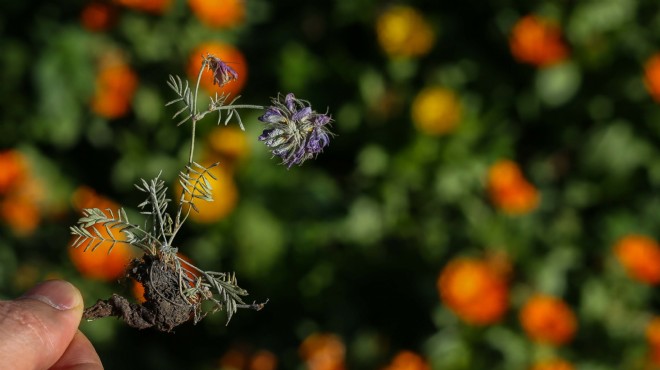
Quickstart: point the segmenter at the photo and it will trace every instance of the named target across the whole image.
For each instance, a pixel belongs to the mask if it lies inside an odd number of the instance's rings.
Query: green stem
[[[208,114],[217,111],[224,110],[247,109],[255,109],[262,110],[266,108],[264,106],[254,105],[228,105],[226,106],[220,106],[210,110],[197,114],[196,119],[197,121],[202,119],[203,118]],[[195,122],[195,120],[192,121]]]
[[[258,109],[262,110],[266,108],[264,106],[256,105],[228,105],[226,106],[222,106],[217,108],[216,110],[220,110],[237,109]]]
[[[191,145],[189,159],[189,163],[193,163],[193,158],[195,142],[196,124],[198,117],[197,107],[198,93],[201,80],[203,72],[206,66],[206,60],[204,60],[202,64],[197,78],[193,102],[193,109],[192,126]]]

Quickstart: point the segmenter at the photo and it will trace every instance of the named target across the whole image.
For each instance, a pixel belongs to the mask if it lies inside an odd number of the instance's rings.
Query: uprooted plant
[[[133,260],[127,269],[127,276],[136,280],[145,287],[145,302],[141,304],[130,302],[122,296],[114,294],[108,300],[100,300],[83,312],[87,320],[116,315],[132,327],[141,328],[153,327],[161,331],[170,331],[177,326],[191,320],[196,323],[210,312],[224,310],[229,321],[239,308],[262,309],[265,303],[246,304],[242,298],[248,293],[238,286],[234,273],[204,271],[179,256],[174,239],[192,212],[199,212],[195,202],[213,202],[211,179],[216,179],[211,171],[218,163],[204,166],[194,161],[196,124],[209,113],[218,112],[218,123],[228,124],[233,117],[244,130],[238,109],[266,110],[258,119],[267,125],[259,139],[289,168],[314,157],[327,146],[332,135],[328,127],[331,120],[330,115],[313,111],[309,103],[290,94],[273,98],[271,107],[235,104],[239,97],[229,100],[229,96],[224,94],[212,96],[207,110],[199,111],[197,105],[200,82],[205,69],[212,71],[215,84],[223,85],[240,77],[231,67],[213,55],[205,55],[193,90],[179,76],[171,76],[167,84],[179,96],[165,105],[182,104],[182,108],[174,114],[173,119],[179,119],[177,126],[189,122],[192,130],[189,159],[178,177],[182,190],[175,211],[171,214],[167,187],[159,175],[150,180],[142,179],[135,187],[145,194],[145,199],[138,207],[147,218],[143,228],[131,222],[124,209],[85,209],[76,226],[71,226],[71,232],[75,237],[72,247],[85,247],[85,252],[93,253],[102,245],[109,245],[108,254],[118,244],[130,244],[144,252],[142,258]],[[212,302],[210,310],[202,307],[203,302]]]

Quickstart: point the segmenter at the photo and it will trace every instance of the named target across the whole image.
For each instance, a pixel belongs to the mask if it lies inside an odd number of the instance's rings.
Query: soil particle
[[[142,283],[145,289],[144,296],[146,300],[143,304],[132,303],[122,296],[114,294],[107,300],[99,300],[92,306],[84,310],[83,318],[90,321],[99,318],[113,316],[120,318],[130,326],[138,329],[153,328],[165,332],[170,332],[176,327],[194,318],[195,312],[199,310],[199,303],[190,303],[182,296],[179,286],[179,275],[173,267],[150,255],[146,255],[140,260],[134,260],[128,269],[128,276]]]

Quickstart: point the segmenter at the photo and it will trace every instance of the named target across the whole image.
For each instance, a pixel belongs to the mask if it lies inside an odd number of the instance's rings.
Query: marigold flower
[[[103,210],[111,209],[115,213],[119,207],[119,205],[105,196],[100,195],[93,189],[87,186],[82,185],[75,189],[71,197],[72,204],[75,210],[81,213],[84,209],[97,208]]]
[[[508,288],[504,278],[493,269],[489,264],[482,260],[463,258],[450,261],[441,272],[437,281],[437,286],[443,303],[463,320],[471,324],[480,325],[491,324],[501,319],[508,307]]]
[[[654,285],[660,283],[660,247],[655,240],[647,236],[631,234],[624,237],[618,240],[614,247],[614,253],[616,257],[623,266],[629,276],[634,279],[641,282]]]
[[[649,349],[648,357],[645,365],[647,365],[642,369],[647,370],[657,370],[660,366],[660,347],[655,346],[651,346]]]
[[[564,360],[560,359],[549,360],[540,362],[533,365],[529,370],[574,370],[574,366],[570,363]]]
[[[282,158],[282,164],[290,168],[294,165],[300,165],[305,161],[316,156],[329,144],[331,133],[327,126],[332,121],[331,116],[314,112],[308,102],[294,98],[294,94],[289,93],[283,99],[281,95],[272,99],[272,104],[259,119],[268,126],[258,138],[270,148],[273,155]]]
[[[526,333],[532,340],[553,345],[560,345],[566,343],[572,339],[575,333],[577,326],[576,318],[573,312],[567,304],[560,299],[551,296],[543,295],[535,295],[528,300],[521,309],[519,317],[522,326]]]
[[[460,122],[462,114],[462,106],[453,91],[442,88],[436,87],[431,87],[420,91],[412,103],[412,120],[418,130],[429,135],[442,135],[447,133],[453,131]]]
[[[649,322],[646,327],[645,334],[647,340],[650,346],[660,348],[660,316],[654,316]]]
[[[123,63],[113,63],[111,65],[103,66],[96,78],[96,86],[95,94],[92,100],[92,110],[102,117],[112,119],[124,116],[128,111],[135,91],[137,86],[137,76],[129,66]]]
[[[425,55],[430,51],[433,45],[435,37],[434,33],[430,25],[416,9],[406,6],[393,6],[385,11],[377,20],[376,29],[377,34],[380,45],[387,54],[394,57],[413,57]]]
[[[302,358],[305,362],[309,370],[344,370],[345,366],[344,362],[345,358],[345,346],[339,337],[333,334],[316,333],[307,337],[300,346],[299,353]]]
[[[245,15],[245,0],[187,0],[192,11],[199,20],[207,26],[215,28],[227,28],[239,25],[244,21]]]
[[[277,357],[271,351],[265,350],[258,350],[250,359],[249,364],[247,370],[275,370],[277,367]]]
[[[394,358],[390,364],[382,370],[430,370],[430,367],[426,361],[422,357],[415,353],[410,351],[405,350],[399,352]]]
[[[35,231],[41,219],[41,215],[39,207],[36,203],[29,199],[21,197],[8,197],[0,202],[0,218],[18,235],[28,235]]]
[[[517,164],[508,160],[501,160],[492,165],[489,169],[487,180],[487,188],[491,199],[494,205],[506,213],[513,215],[519,215],[531,212],[538,207],[540,196],[537,189],[525,179]]]
[[[10,227],[15,234],[25,236],[30,234],[35,231],[41,220],[45,197],[44,185],[40,180],[29,173],[27,166],[21,163],[20,166],[24,166],[21,174],[15,177],[9,188],[4,194],[4,198],[0,199],[0,219]],[[10,162],[7,169],[10,177],[15,176],[10,173],[15,170],[11,161]],[[23,162],[23,157],[19,156],[19,161]],[[0,167],[0,172],[5,169]]]
[[[220,365],[221,369],[238,369],[236,370],[244,369],[246,364],[248,360],[248,354],[246,349],[241,346],[234,346],[224,353],[220,360]]]
[[[83,9],[81,13],[81,22],[83,27],[91,31],[103,31],[108,29],[112,26],[116,19],[116,12],[114,7],[109,4],[94,1],[87,4]]]
[[[644,83],[647,90],[656,102],[660,102],[660,53],[656,53],[649,58],[646,62],[644,66]]]
[[[555,24],[549,20],[533,15],[529,15],[520,19],[514,26],[511,33],[509,41],[511,51],[514,57],[520,62],[526,63],[541,67],[553,65],[565,59],[568,54],[568,50],[561,37],[561,29]]]
[[[4,194],[21,182],[26,177],[27,169],[24,156],[17,150],[10,149],[0,152],[0,195]]]
[[[189,78],[196,81],[204,58],[200,58],[200,56],[209,55],[213,55],[224,63],[234,73],[226,71],[226,76],[230,78],[222,84],[218,84],[215,71],[207,69],[202,73],[202,77],[200,84],[203,89],[210,93],[226,94],[234,96],[239,94],[243,88],[247,79],[248,71],[246,59],[240,51],[234,47],[228,44],[217,42],[207,42],[201,44],[192,50],[189,56],[186,70]],[[233,78],[234,74],[241,78]],[[221,83],[224,80],[220,78]]]

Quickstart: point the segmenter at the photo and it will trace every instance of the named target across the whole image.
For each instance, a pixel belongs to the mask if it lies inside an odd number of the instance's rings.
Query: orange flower
[[[646,236],[631,234],[624,237],[618,240],[614,247],[614,251],[615,255],[630,277],[641,282],[654,285],[660,283],[660,247],[656,241]]]
[[[4,220],[17,235],[28,235],[35,231],[41,219],[40,210],[37,204],[30,199],[18,196],[19,197],[8,197],[0,202],[0,219]]]
[[[246,364],[248,360],[248,355],[246,350],[240,346],[234,346],[225,353],[220,360],[220,365],[221,369],[234,370],[240,370],[244,369]]]
[[[111,209],[115,213],[119,207],[115,202],[105,197],[100,195],[92,188],[83,185],[78,187],[73,193],[71,199],[74,209],[80,212],[85,209],[92,208],[97,208],[103,210]]]
[[[413,352],[404,350],[399,352],[388,366],[384,370],[430,370],[430,367],[422,357]]]
[[[108,4],[94,1],[87,4],[83,9],[81,15],[81,22],[83,27],[91,31],[103,31],[109,29],[114,24],[116,17],[116,13],[114,8]]]
[[[517,164],[508,160],[500,160],[491,166],[488,171],[487,186],[492,202],[505,213],[516,215],[528,213],[537,208],[540,196],[537,189],[524,178]]]
[[[660,102],[660,53],[656,53],[649,58],[646,62],[644,68],[644,83],[648,91],[656,102]]]
[[[308,370],[344,370],[345,366],[344,362],[345,358],[345,346],[339,337],[333,334],[326,334],[316,333],[307,337],[302,343],[299,349],[300,355],[305,362]]]
[[[644,367],[642,368],[645,370],[656,370],[660,369],[660,347],[652,346],[649,348],[649,352],[647,360]]]
[[[445,134],[454,130],[461,120],[462,112],[462,107],[460,102],[453,91],[438,87],[431,87],[420,91],[412,103],[412,120],[418,130],[426,134],[435,136]]]
[[[648,342],[650,346],[660,348],[660,316],[654,316],[649,322],[646,327],[645,335]]]
[[[561,345],[571,340],[575,333],[577,325],[576,318],[569,306],[563,301],[555,297],[544,295],[535,295],[528,300],[522,308],[519,316],[522,326],[526,333],[532,340],[553,345]]]
[[[122,62],[110,62],[103,66],[96,77],[95,88],[95,94],[92,99],[91,105],[94,112],[103,117],[111,119],[122,117],[128,112],[134,92],[137,86],[137,76],[130,67]]]
[[[570,363],[564,360],[560,359],[554,359],[552,360],[544,361],[534,364],[529,370],[573,370],[574,366]]]
[[[212,223],[224,218],[230,214],[236,206],[238,199],[238,191],[235,183],[229,171],[223,167],[215,166],[210,172],[216,179],[206,176],[212,188],[211,193],[213,198],[212,202],[196,199],[194,203],[198,211],[191,210],[190,215],[190,219],[199,223]],[[177,199],[179,199],[182,189],[178,180],[175,186],[175,191],[177,195]],[[209,163],[201,163],[208,167]],[[196,178],[192,176],[194,182]],[[187,200],[190,200],[188,195]]]
[[[249,363],[248,370],[275,370],[277,367],[277,357],[271,352],[267,350],[260,350],[254,354],[251,358]]]
[[[244,21],[245,15],[245,0],[188,0],[189,6],[193,12],[201,22],[210,27],[217,28],[227,28],[239,25]]]
[[[514,26],[511,33],[509,41],[511,51],[514,57],[520,62],[526,63],[541,67],[553,65],[567,58],[568,52],[567,48],[562,39],[561,30],[558,26],[549,20],[533,15],[529,15],[520,19]]]
[[[217,93],[219,94],[223,93],[232,95],[230,97],[236,97],[240,92],[244,86],[247,78],[247,63],[242,53],[237,49],[230,45],[217,42],[208,42],[200,45],[192,51],[188,59],[187,74],[192,81],[196,81],[202,62],[202,55],[211,54],[219,58],[235,70],[238,74],[238,79],[228,82],[222,86],[214,85],[213,73],[207,69],[203,72],[201,83],[201,87],[211,94]]]
[[[17,150],[10,149],[0,152],[0,195],[4,194],[21,182],[26,177],[27,167],[23,155]]]
[[[449,262],[442,271],[437,281],[437,285],[441,298],[445,305],[466,322],[477,325],[484,325],[493,323],[501,319],[508,306],[508,288],[504,278],[493,269],[489,264],[482,260],[463,258],[459,258]]]
[[[170,6],[171,0],[113,0],[118,4],[126,7],[131,8],[138,10],[157,14],[161,14],[168,10]]]
[[[40,222],[45,194],[44,187],[40,180],[33,176],[26,170],[20,170],[21,174],[16,176],[12,174],[15,170],[11,164],[8,167],[8,177],[15,177],[13,182],[4,196],[4,199],[0,199],[0,219],[4,221],[17,235],[25,236],[30,234],[35,231]]]
[[[434,43],[435,35],[430,25],[416,9],[406,6],[393,6],[380,15],[377,21],[376,28],[379,43],[383,50],[389,55],[395,57],[412,57],[425,55],[430,51]]]

